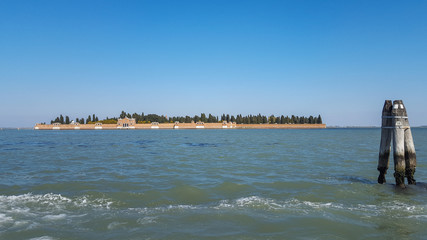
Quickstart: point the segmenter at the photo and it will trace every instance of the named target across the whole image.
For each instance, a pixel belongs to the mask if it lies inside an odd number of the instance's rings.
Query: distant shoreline
[[[99,124],[101,123],[93,124],[36,124],[34,128],[36,130],[109,130],[132,129],[325,129],[327,124],[247,124],[225,123],[207,123],[199,122],[197,123],[158,123],[136,124],[129,126],[124,127],[124,126],[116,124]]]
[[[382,127],[376,126],[326,126],[325,129],[375,129],[380,128]],[[45,130],[43,129],[34,129],[34,127],[0,127],[0,131],[5,130]],[[238,129],[267,129],[269,128],[239,128],[235,127]],[[427,126],[416,126],[414,127],[410,127],[413,128],[427,128]],[[296,129],[298,128],[280,128],[282,129]],[[315,129],[320,129],[318,128],[312,128]],[[281,129],[279,128],[275,128],[276,129]],[[149,128],[145,128],[143,129],[147,129]],[[270,128],[270,129],[274,129],[274,128]],[[91,129],[86,129],[89,130]]]

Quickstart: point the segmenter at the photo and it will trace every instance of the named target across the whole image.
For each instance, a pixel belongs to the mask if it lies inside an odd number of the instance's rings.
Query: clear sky
[[[37,122],[48,122],[60,114],[81,118],[96,113],[100,118],[118,116],[121,111],[173,115],[194,115],[203,112],[218,115],[225,113],[235,114],[294,115],[321,115],[326,125],[357,126],[380,125],[381,110],[385,99],[402,99],[407,107],[411,126],[427,125],[427,0],[402,1],[376,1],[368,0],[346,1],[293,0],[267,1],[163,0],[116,1],[0,0],[0,127],[15,127],[32,126]]]

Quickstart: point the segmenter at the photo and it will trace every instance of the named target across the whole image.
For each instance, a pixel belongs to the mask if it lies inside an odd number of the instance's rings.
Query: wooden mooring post
[[[416,165],[416,156],[414,144],[406,110],[402,100],[396,100],[391,103],[391,100],[386,100],[383,108],[382,117],[382,122],[381,139],[379,155],[378,168],[377,168],[380,173],[378,179],[378,183],[382,184],[386,182],[385,175],[387,172],[389,161],[391,139],[393,139],[393,149],[394,167],[395,171],[394,175],[396,183],[396,186],[403,188],[405,187],[404,179],[407,178],[409,184],[416,184],[414,176]]]

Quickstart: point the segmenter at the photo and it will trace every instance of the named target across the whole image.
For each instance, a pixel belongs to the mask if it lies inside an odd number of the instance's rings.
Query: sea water
[[[0,239],[265,239],[427,239],[427,129],[412,129],[417,153],[418,164],[415,176],[418,185],[402,190],[394,187],[392,158],[386,184],[376,184],[378,173],[376,169],[380,139],[380,129],[256,130],[224,129],[218,130],[82,130],[68,131],[0,130]]]

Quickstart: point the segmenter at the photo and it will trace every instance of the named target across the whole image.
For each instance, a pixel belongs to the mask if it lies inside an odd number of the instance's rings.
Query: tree
[[[293,115],[292,115],[290,120],[291,122],[289,123],[295,124],[297,121],[295,116]]]
[[[209,114],[207,121],[207,122],[212,123],[216,122],[216,118],[211,114]]]
[[[121,117],[122,119],[126,117],[126,112],[122,111],[120,115],[120,119]]]
[[[207,121],[205,113],[201,113],[200,120],[200,121],[204,122],[208,122]]]
[[[269,117],[269,121],[267,121],[271,124],[275,123],[275,117],[276,116],[272,115]]]
[[[193,119],[195,121],[193,122],[197,122],[201,121],[199,116],[197,115],[195,115]]]
[[[87,123],[91,122],[91,116],[89,114],[88,117],[86,120],[86,124],[89,124]]]
[[[65,119],[65,124],[70,124],[70,120],[69,116],[66,116]]]
[[[59,118],[59,122],[62,124],[64,124],[64,118],[62,114],[61,114]]]
[[[320,113],[317,119],[317,124],[322,124],[322,119],[320,115]]]
[[[263,116],[262,119],[262,123],[264,124],[268,123],[268,120],[266,116]]]

